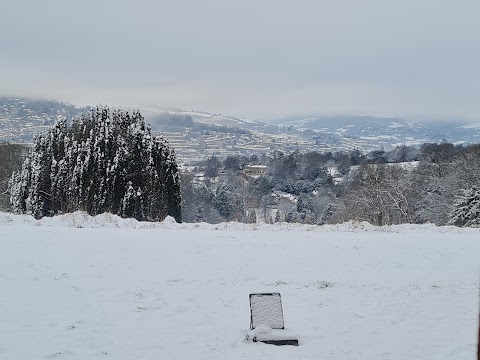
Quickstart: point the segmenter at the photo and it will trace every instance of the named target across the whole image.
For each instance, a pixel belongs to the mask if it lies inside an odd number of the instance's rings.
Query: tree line
[[[480,188],[480,145],[458,146],[445,142],[439,144],[429,143],[417,147],[404,145],[387,152],[378,150],[365,155],[357,151],[330,153],[311,152],[286,154],[277,151],[268,157],[246,156],[229,157],[222,161],[212,156],[203,165],[204,181],[196,182],[193,174],[182,174],[182,189],[185,221],[215,222],[235,220],[245,222],[263,221],[268,222],[282,221],[315,224],[337,223],[351,220],[366,221],[376,225],[411,223],[419,224],[429,222],[439,225],[476,226],[480,217],[478,188]],[[265,172],[260,176],[247,176],[245,169],[254,164],[264,164]]]
[[[367,221],[376,225],[433,223],[439,225],[480,226],[480,145],[454,145],[447,142],[424,144],[420,146],[399,146],[389,152],[379,150],[364,154],[358,151],[287,153],[276,151],[269,155],[230,156],[225,159],[210,157],[192,171],[178,171],[174,152],[162,137],[154,137],[140,113],[99,107],[75,119],[71,125],[61,120],[49,131],[37,136],[32,150],[20,145],[0,144],[0,209],[31,214],[38,218],[82,209],[91,214],[109,212],[142,220],[159,221],[169,214],[179,221],[215,223],[225,221],[255,222],[260,221],[270,223],[282,221],[315,224],[337,223],[352,220]],[[252,174],[248,169],[261,166],[261,172]]]

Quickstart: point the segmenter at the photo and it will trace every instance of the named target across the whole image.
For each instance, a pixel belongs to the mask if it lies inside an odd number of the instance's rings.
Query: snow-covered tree
[[[0,143],[0,211],[6,211],[10,210],[10,205],[8,193],[8,184],[12,174],[15,171],[19,171],[21,168],[24,159],[24,155],[27,153],[28,149],[25,145],[13,144],[4,144]]]
[[[223,218],[224,217],[228,221],[241,221],[244,216],[244,201],[242,196],[240,192],[236,189],[229,183],[221,184],[217,189],[215,196],[213,200],[213,204]]]
[[[453,225],[461,227],[480,227],[480,190],[475,187],[470,188],[462,190],[455,200],[454,209],[450,215],[449,225]]]
[[[336,210],[336,208],[334,204],[331,203],[327,205],[323,211],[319,220],[319,225],[323,225],[328,223],[329,221],[333,216]]]
[[[63,212],[83,210],[93,215],[108,212],[114,213],[124,217],[134,217],[140,220],[159,221],[169,215],[181,222],[181,205],[179,176],[174,153],[163,138],[154,136],[140,113],[136,111],[131,114],[122,110],[114,110],[104,107],[97,107],[88,114],[76,119],[69,128],[65,120],[59,121],[51,130],[37,136],[34,141],[34,147],[23,165],[21,172],[14,173],[10,182],[10,196],[13,210],[19,213],[27,213],[39,218]]]
[[[251,209],[253,210],[250,210],[245,218],[245,223],[256,223],[257,219],[257,217],[255,209]]]
[[[390,166],[381,164],[362,166],[356,178],[349,187],[347,192],[344,197],[344,207],[337,211],[347,211],[347,219],[354,219],[363,221],[367,221],[375,225],[387,225],[411,222],[412,214],[414,210],[412,207],[412,195],[413,181],[407,170],[395,165]]]

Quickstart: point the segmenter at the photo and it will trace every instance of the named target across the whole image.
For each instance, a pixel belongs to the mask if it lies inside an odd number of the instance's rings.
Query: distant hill
[[[179,147],[192,147],[202,139],[207,142],[215,142],[216,147],[233,152],[241,145],[243,151],[270,151],[274,149],[282,149],[286,151],[301,150],[308,151],[312,150],[329,151],[357,149],[366,152],[377,149],[389,150],[399,145],[418,145],[423,143],[447,141],[456,144],[480,143],[480,122],[442,121],[428,120],[415,122],[400,118],[377,117],[348,115],[336,116],[321,116],[315,115],[286,117],[273,121],[268,124],[226,115],[194,110],[166,109],[151,107],[141,107],[140,110],[155,131],[167,132],[173,144],[177,142]],[[0,142],[5,141],[23,143],[31,141],[33,134],[47,129],[59,119],[65,117],[69,120],[90,109],[56,101],[6,97],[0,97]],[[230,140],[226,141],[226,134],[231,135]],[[198,146],[190,151],[197,151]],[[212,139],[205,138],[212,135]]]
[[[20,143],[29,142],[34,134],[45,130],[54,125],[57,120],[61,118],[66,118],[70,121],[74,117],[89,109],[84,108],[65,103],[52,100],[44,100],[10,97],[0,97],[0,141],[16,142]]]
[[[193,124],[200,124],[209,125],[217,127],[225,127],[231,129],[257,130],[264,131],[268,128],[273,126],[262,123],[239,118],[237,117],[219,114],[193,110],[187,111],[179,109],[171,109],[165,110],[148,107],[142,107],[140,110],[152,127],[163,126],[166,122],[170,126],[191,127],[193,121]]]
[[[345,115],[347,116],[304,116],[284,118],[274,121],[277,126],[299,130],[340,135],[366,140],[386,146],[398,145],[399,143],[416,144],[427,142],[433,142],[446,141],[454,143],[476,143],[480,142],[480,123],[470,124],[464,121],[437,121],[429,120],[422,122],[413,122],[400,118],[395,118]]]

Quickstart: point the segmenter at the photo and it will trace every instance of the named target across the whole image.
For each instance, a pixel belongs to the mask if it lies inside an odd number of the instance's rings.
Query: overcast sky
[[[414,117],[465,118],[480,121],[480,0],[315,0],[311,1],[253,0],[76,0],[2,0],[0,7],[0,95],[38,96],[68,101],[76,104],[136,106],[148,105],[202,110],[256,119],[264,119],[294,114],[351,114]]]

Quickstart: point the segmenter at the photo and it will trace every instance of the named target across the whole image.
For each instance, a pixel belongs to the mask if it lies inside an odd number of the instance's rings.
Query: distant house
[[[250,176],[261,176],[265,174],[268,168],[267,166],[263,165],[247,165],[245,169],[245,174],[246,174]]]

